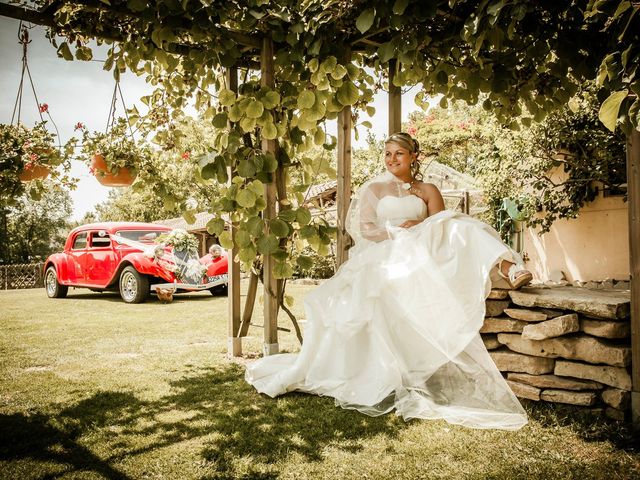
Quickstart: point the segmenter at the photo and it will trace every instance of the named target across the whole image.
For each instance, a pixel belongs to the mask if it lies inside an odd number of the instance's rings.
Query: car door
[[[84,264],[85,280],[88,286],[106,287],[110,280],[115,269],[115,257],[111,240],[108,234],[103,230],[98,231],[90,231],[88,237],[88,241],[85,265]]]
[[[71,248],[68,253],[68,274],[70,283],[76,285],[85,285],[85,270],[87,247],[87,242],[88,232],[83,231],[76,234],[72,242]]]

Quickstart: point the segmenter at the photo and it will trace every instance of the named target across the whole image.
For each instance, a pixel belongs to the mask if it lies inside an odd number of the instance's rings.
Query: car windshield
[[[157,237],[167,232],[163,230],[124,230],[122,231],[118,231],[117,234],[129,240],[145,243],[153,243]]]

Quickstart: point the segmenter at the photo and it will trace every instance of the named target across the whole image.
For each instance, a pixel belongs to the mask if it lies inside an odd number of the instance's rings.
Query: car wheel
[[[210,288],[209,290],[212,295],[216,296],[220,295],[221,296],[226,296],[228,293],[228,285],[226,284],[222,284],[224,285],[220,285]]]
[[[63,298],[67,296],[68,290],[68,286],[62,285],[57,281],[57,275],[55,267],[51,266],[46,269],[44,282],[47,295],[50,298]]]
[[[127,266],[122,272],[120,276],[119,287],[121,298],[127,303],[141,303],[145,301],[149,294],[149,279],[135,270],[135,268],[131,266]]]

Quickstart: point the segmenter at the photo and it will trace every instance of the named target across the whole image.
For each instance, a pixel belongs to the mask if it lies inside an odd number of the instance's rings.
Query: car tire
[[[45,288],[48,298],[65,298],[68,292],[68,286],[62,285],[58,282],[56,270],[54,266],[51,266],[46,269],[44,280]]]
[[[149,297],[149,280],[147,276],[140,274],[133,266],[126,266],[121,273],[119,283],[119,289],[121,297],[126,303],[142,303]]]
[[[219,285],[211,288],[209,289],[210,293],[214,296],[226,296],[228,293],[228,284],[222,284],[224,285]]]

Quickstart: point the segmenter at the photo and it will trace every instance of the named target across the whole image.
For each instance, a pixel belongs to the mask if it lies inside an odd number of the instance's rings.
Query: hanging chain
[[[22,45],[23,54],[22,59],[22,65],[21,76],[16,99],[12,115],[11,124],[13,124],[15,119],[17,124],[20,122],[25,72],[27,74],[36,103],[36,104],[41,121],[44,121],[32,78],[28,64],[28,45],[30,42],[28,29],[20,20],[18,32],[18,43]],[[17,119],[16,116],[16,110],[17,112]]]
[[[115,84],[110,106],[105,133],[108,134],[109,130],[112,129],[116,122],[117,98],[118,94],[119,94],[125,118],[129,127],[130,134],[132,139],[134,138],[134,133],[130,123],[126,106],[118,78],[115,83]]]

